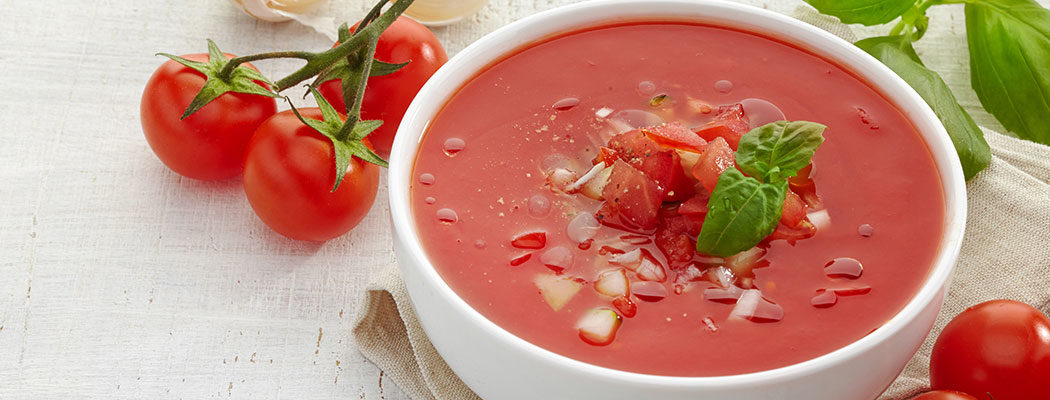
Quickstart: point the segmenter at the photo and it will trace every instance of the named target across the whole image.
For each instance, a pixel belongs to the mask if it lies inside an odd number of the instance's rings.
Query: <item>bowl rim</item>
[[[791,380],[827,368],[871,350],[899,333],[936,299],[949,279],[961,247],[967,209],[964,178],[959,158],[945,129],[932,110],[912,88],[887,67],[852,44],[824,30],[788,16],[745,4],[710,0],[588,0],[539,12],[504,26],[482,37],[451,58],[423,87],[406,112],[394,141],[389,170],[389,199],[395,237],[403,246],[399,256],[432,285],[433,293],[442,297],[478,327],[500,342],[546,361],[592,376],[622,380],[629,383],[687,388],[706,387],[726,387]],[[915,127],[929,150],[939,171],[945,202],[945,217],[939,249],[933,266],[918,292],[890,320],[864,337],[823,355],[783,367],[736,375],[692,377],[657,375],[625,371],[591,364],[561,355],[520,338],[486,318],[459,296],[438,273],[422,248],[411,209],[409,187],[417,150],[431,119],[457,90],[485,67],[545,38],[590,27],[644,20],[661,21],[687,21],[728,27],[769,37],[796,46],[835,63],[865,81],[901,111]],[[552,34],[533,34],[529,28],[557,23],[556,19],[604,12],[612,15],[594,22],[551,28]],[[462,79],[456,79],[457,69],[472,67]],[[684,9],[685,13],[669,14]]]

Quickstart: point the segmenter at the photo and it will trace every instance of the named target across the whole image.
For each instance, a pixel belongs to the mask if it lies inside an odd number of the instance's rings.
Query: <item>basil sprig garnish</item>
[[[788,185],[787,179],[809,164],[816,150],[825,141],[822,135],[827,126],[813,122],[803,121],[777,121],[754,129],[742,136],[735,157],[737,168],[728,168],[721,174],[709,200],[707,213],[697,242],[697,252],[724,257],[730,256],[753,247],[774,231],[780,219]]]

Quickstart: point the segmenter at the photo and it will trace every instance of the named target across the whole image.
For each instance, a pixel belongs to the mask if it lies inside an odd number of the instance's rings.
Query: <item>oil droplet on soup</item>
[[[429,186],[434,184],[436,179],[434,175],[429,173],[423,173],[418,177],[419,182],[423,185]]]
[[[717,92],[725,94],[731,92],[734,86],[733,83],[728,80],[720,80],[714,83],[714,87]]]
[[[863,272],[863,267],[860,261],[847,257],[840,257],[842,258],[837,258],[827,263],[824,268],[824,271],[827,276],[833,278],[859,279]]]
[[[443,149],[446,155],[452,156],[464,149],[466,145],[465,141],[459,138],[448,138],[444,143]]]
[[[454,223],[458,221],[458,217],[457,213],[453,210],[449,208],[443,208],[438,210],[436,214],[438,218],[438,220],[444,223],[450,224]]]
[[[551,208],[551,203],[549,199],[542,195],[533,195],[528,202],[528,209],[531,216],[538,218],[543,218],[550,214]]]
[[[565,111],[569,110],[573,108],[581,102],[578,98],[571,97],[567,97],[569,98],[564,98],[556,102],[551,106],[556,110],[561,111]]]

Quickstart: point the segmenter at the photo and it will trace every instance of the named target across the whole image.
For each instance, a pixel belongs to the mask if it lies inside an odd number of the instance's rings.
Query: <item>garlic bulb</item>
[[[489,0],[416,0],[405,12],[406,15],[416,20],[425,25],[432,26],[441,26],[450,24],[472,15],[482,8]]]
[[[231,0],[232,3],[239,7],[248,14],[265,21],[276,22],[286,21],[292,19],[288,14],[304,14],[310,11],[324,0]]]

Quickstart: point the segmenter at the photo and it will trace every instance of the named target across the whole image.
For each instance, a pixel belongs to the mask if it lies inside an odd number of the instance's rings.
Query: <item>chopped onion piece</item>
[[[710,301],[727,304],[732,304],[737,302],[745,291],[737,286],[733,285],[726,288],[717,288],[713,287],[705,289],[703,295],[704,299]]]
[[[554,311],[558,311],[564,307],[579,291],[583,285],[570,277],[548,274],[537,274],[533,281],[539,290],[543,298]]]
[[[761,259],[766,253],[765,249],[758,247],[754,247],[750,249],[731,256],[726,259],[726,264],[732,271],[736,275],[748,275],[759,263]]]
[[[581,339],[590,344],[599,346],[603,346],[612,342],[618,329],[622,323],[622,318],[613,310],[601,308],[597,308],[588,311],[579,321],[577,325]]]
[[[601,108],[595,112],[595,115],[599,118],[605,118],[612,114],[614,110],[611,108],[607,107],[603,107]]]
[[[606,185],[608,184],[613,168],[611,167],[605,167],[599,171],[597,175],[585,183],[580,189],[580,193],[589,198],[596,200],[602,200],[602,194]],[[599,163],[598,165],[604,165],[604,163]]]
[[[676,149],[676,152],[679,154],[680,164],[684,171],[692,171],[701,158],[701,154],[693,152]]]
[[[583,243],[594,238],[598,231],[600,224],[593,214],[588,212],[581,212],[569,222],[567,229],[567,233],[570,239],[577,243]]]
[[[719,266],[707,270],[709,272],[712,282],[723,288],[728,288],[735,282],[735,277],[732,271],[723,266]]]
[[[727,261],[724,258],[711,256],[706,256],[696,255],[693,257],[693,261],[705,264],[714,264],[716,265],[723,264]]]
[[[546,266],[552,270],[559,273],[562,271],[571,267],[573,263],[574,257],[571,250],[563,246],[557,246],[549,249],[540,256],[540,261]]]
[[[646,281],[639,281],[631,283],[631,293],[639,299],[648,302],[655,302],[664,299],[668,294],[667,288],[661,283]]]
[[[612,264],[622,266],[627,268],[633,271],[637,269],[642,260],[642,249],[637,249],[617,255],[608,260]]]
[[[684,285],[690,282],[700,280],[704,278],[705,271],[700,270],[695,264],[690,264],[684,269],[679,270],[673,282],[677,285]],[[678,291],[676,287],[676,292]]]
[[[639,278],[646,281],[663,282],[666,280],[666,273],[663,266],[654,258],[648,254],[644,254],[636,270]]]
[[[816,227],[818,231],[823,230],[830,227],[831,222],[829,213],[827,209],[822,209],[822,210],[811,212],[807,214],[807,217],[812,224]]]
[[[599,293],[607,296],[616,297],[627,296],[629,292],[629,282],[625,270],[621,269],[606,271],[600,274],[594,284],[595,290]]]
[[[575,182],[577,178],[575,173],[567,169],[561,168],[557,168],[547,174],[547,183],[551,188],[553,190],[557,192],[569,192],[569,188]]]
[[[745,319],[754,322],[773,322],[780,321],[783,317],[783,311],[782,307],[763,298],[759,290],[752,289],[745,290],[729,315],[729,319]]]
[[[567,186],[565,189],[566,192],[573,192],[578,191],[581,187],[592,179],[599,175],[599,174],[605,167],[604,163],[598,163],[593,166],[589,171],[573,183]]]

